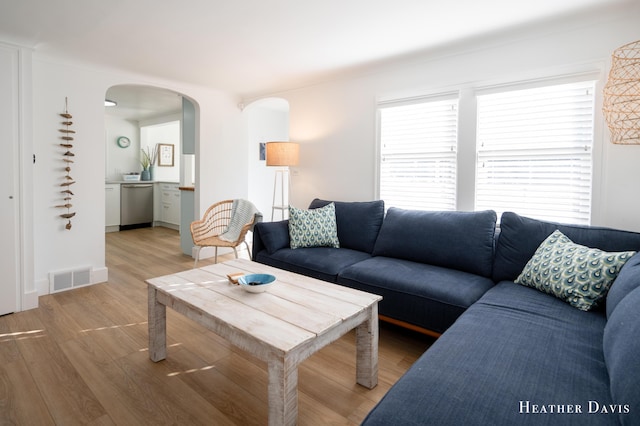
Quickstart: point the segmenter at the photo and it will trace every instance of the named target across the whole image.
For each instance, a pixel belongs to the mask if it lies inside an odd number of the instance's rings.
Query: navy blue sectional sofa
[[[337,229],[340,248],[320,247],[289,249],[288,221],[262,223],[254,228],[253,260],[279,268],[380,295],[384,298],[378,306],[381,317],[406,325],[417,327],[437,335],[443,332],[470,306],[494,285],[492,271],[496,212],[435,212],[413,211],[392,208],[385,214],[383,201],[366,202],[335,202]],[[317,208],[326,205],[329,201],[315,199],[309,208]]]
[[[555,230],[559,230],[575,243],[608,251],[640,251],[640,234],[605,228],[567,225],[535,220],[507,212],[502,215],[498,232],[495,212],[436,212],[412,211],[390,208],[385,216],[382,201],[349,203],[335,202],[335,208],[340,248],[317,247],[292,249],[288,247],[288,221],[257,224],[254,231],[253,260],[277,267],[382,295],[379,311],[382,317],[443,334],[389,391],[363,421],[368,425],[640,425],[640,253],[631,257],[620,271],[601,306],[585,312],[556,297],[514,282],[540,244]],[[309,208],[321,207],[329,202],[315,199]]]

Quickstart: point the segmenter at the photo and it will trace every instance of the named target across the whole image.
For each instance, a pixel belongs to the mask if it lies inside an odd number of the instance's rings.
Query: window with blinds
[[[592,152],[594,136],[594,94],[595,82],[589,81],[483,95],[478,96],[477,113],[478,120],[477,139],[476,196],[475,210],[494,209],[500,216],[503,211],[513,211],[519,214],[544,220],[583,224],[590,223],[592,172]]]
[[[438,210],[456,210],[456,179],[458,99],[445,99],[443,100],[426,100],[405,104],[379,104],[380,137],[379,195],[387,207],[391,206],[409,209]]]

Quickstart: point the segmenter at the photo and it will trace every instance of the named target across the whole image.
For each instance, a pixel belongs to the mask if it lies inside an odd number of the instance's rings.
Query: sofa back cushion
[[[608,320],[604,331],[603,342],[604,358],[609,375],[612,400],[616,404],[620,404],[624,407],[629,407],[619,417],[621,424],[626,425],[637,425],[638,417],[634,412],[640,405],[640,387],[638,381],[640,377],[640,339],[638,339],[640,332],[640,288],[636,288],[628,294],[620,301]]]
[[[636,253],[632,258],[628,260],[620,271],[609,291],[606,300],[606,310],[607,318],[610,318],[613,312],[622,299],[628,294],[640,286],[640,253]]]
[[[374,245],[384,218],[384,201],[380,200],[365,202],[344,202],[334,201],[337,227],[338,240],[341,247],[352,249],[369,253],[373,251]],[[333,202],[315,198],[309,205],[309,209],[321,208]]]
[[[274,254],[277,250],[290,247],[289,222],[288,220],[281,220],[283,221],[271,222],[262,222],[257,224],[254,228],[254,240],[257,235],[269,254]],[[258,245],[254,241],[254,246]],[[253,250],[258,249],[255,246]]]
[[[499,237],[497,241],[495,259],[493,270],[493,278],[495,282],[506,280],[512,281],[516,279],[542,242],[557,229],[565,235],[574,243],[610,252],[627,251],[640,251],[640,233],[583,225],[572,225],[543,221],[522,216],[509,212],[504,212],[501,217]]]
[[[388,210],[372,255],[399,258],[432,265],[451,268],[491,278],[493,258],[495,225],[497,217],[494,211],[469,212],[453,211],[439,212],[406,210],[392,207]]]

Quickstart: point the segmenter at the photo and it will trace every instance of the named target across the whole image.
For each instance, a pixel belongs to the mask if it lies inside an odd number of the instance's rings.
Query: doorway
[[[182,218],[189,223],[193,216],[194,206],[181,201],[179,187],[192,186],[195,180],[195,171],[196,119],[197,109],[195,103],[180,93],[157,87],[134,85],[117,85],[108,89],[104,98],[113,102],[114,106],[105,106],[105,135],[106,231],[119,230],[118,223],[120,208],[112,208],[121,198],[117,191],[121,189],[121,183],[130,180],[140,183],[135,179],[149,180],[154,187],[154,215],[153,224],[165,226],[178,230],[184,227]],[[143,177],[141,160],[149,156],[149,173]],[[121,138],[126,138],[126,143],[120,144]]]
[[[0,170],[0,227],[2,228],[0,242],[0,270],[2,274],[2,280],[0,280],[0,315],[19,311],[19,305],[17,297],[19,285],[19,279],[18,254],[20,249],[18,205],[19,199],[18,186],[15,180],[18,173],[18,164],[20,164],[18,152],[18,130],[17,126],[19,110],[16,93],[18,75],[17,70],[17,55],[14,50],[6,49],[0,46],[0,91],[3,95],[0,99],[0,141],[2,141],[3,156],[5,160],[3,166]]]
[[[270,220],[276,183],[276,168],[266,166],[266,158],[259,152],[266,142],[275,141],[289,141],[290,110],[288,101],[282,98],[265,98],[253,102],[245,107],[243,111],[249,147],[248,171],[249,177],[248,197],[263,214],[265,220]]]

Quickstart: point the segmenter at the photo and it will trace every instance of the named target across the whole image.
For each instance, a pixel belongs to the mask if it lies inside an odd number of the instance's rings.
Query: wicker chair
[[[226,231],[231,221],[232,214],[233,200],[226,200],[217,203],[209,207],[201,219],[191,223],[190,228],[192,237],[194,244],[197,248],[194,265],[195,269],[199,259],[200,250],[204,247],[215,247],[215,253],[214,262],[217,263],[218,247],[229,247],[233,248],[236,258],[238,258],[236,247],[244,243],[251,257],[250,249],[245,239],[247,233],[253,226],[256,220],[257,215],[253,215],[252,220],[243,226],[238,238],[234,241],[229,241],[218,238],[220,234]]]

